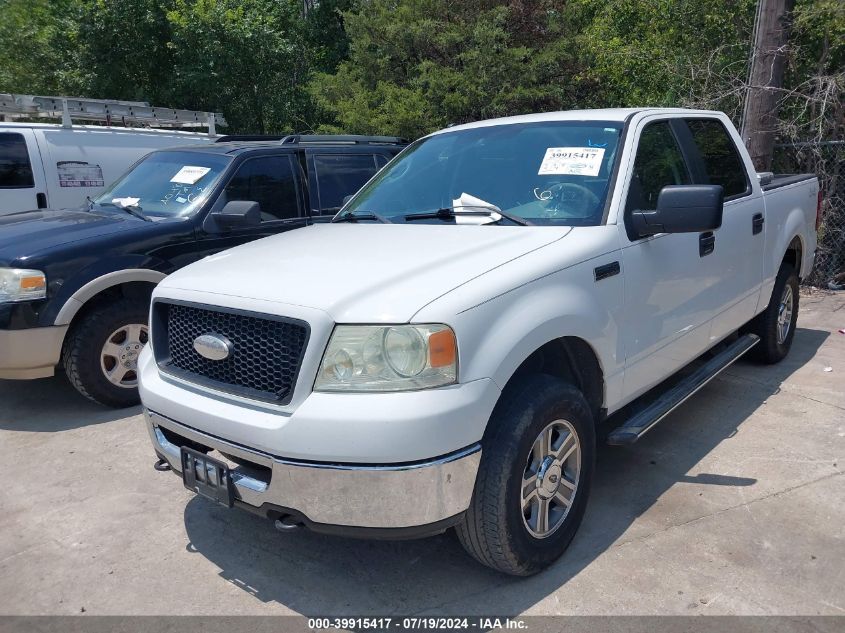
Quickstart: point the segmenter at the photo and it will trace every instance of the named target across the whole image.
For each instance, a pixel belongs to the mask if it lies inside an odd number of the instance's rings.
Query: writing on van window
[[[537,175],[569,175],[598,176],[605,151],[605,147],[594,147],[566,147],[548,148]]]
[[[101,167],[97,164],[93,164],[83,161],[58,161],[57,166],[58,179],[60,187],[103,187],[105,183]]]
[[[598,176],[605,150],[603,147],[553,147],[547,149],[537,175],[569,175]]]
[[[207,167],[185,165],[171,178],[170,182],[184,184],[192,185],[197,182],[211,170]]]

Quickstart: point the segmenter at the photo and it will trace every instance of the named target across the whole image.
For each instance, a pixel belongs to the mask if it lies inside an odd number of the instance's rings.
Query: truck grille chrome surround
[[[306,322],[295,319],[215,306],[208,306],[184,302],[154,301],[152,314],[153,351],[160,370],[187,381],[240,396],[284,405],[290,402],[309,337],[310,328]],[[230,345],[229,353],[223,358],[216,360],[200,354],[195,347],[195,340],[208,335],[219,337]]]

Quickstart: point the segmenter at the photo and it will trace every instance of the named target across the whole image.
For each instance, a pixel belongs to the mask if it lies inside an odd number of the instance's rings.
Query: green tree
[[[77,54],[79,12],[77,3],[72,0],[0,0],[0,91],[27,94],[53,94],[71,92],[81,87],[80,66]]]
[[[336,73],[317,73],[309,88],[318,105],[334,121],[321,129],[368,133],[392,133],[413,138],[448,124],[529,111],[540,111],[569,107],[580,101],[591,86],[579,77],[577,56],[564,2],[507,3],[477,0],[455,3],[445,0],[363,0],[343,15],[350,44],[349,60],[340,64]]]

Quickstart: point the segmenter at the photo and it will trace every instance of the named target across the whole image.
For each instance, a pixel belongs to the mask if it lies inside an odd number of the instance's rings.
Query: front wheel
[[[561,556],[573,538],[584,515],[593,475],[595,455],[595,435],[594,422],[585,398],[576,388],[548,375],[533,375],[508,388],[490,419],[472,500],[463,520],[456,528],[460,540],[465,549],[481,563],[508,574],[526,576],[539,572]]]
[[[87,398],[104,405],[117,408],[132,406],[139,403],[137,367],[138,356],[148,340],[148,303],[136,300],[121,299],[93,308],[71,331],[63,353],[63,362],[67,376],[76,389]]]

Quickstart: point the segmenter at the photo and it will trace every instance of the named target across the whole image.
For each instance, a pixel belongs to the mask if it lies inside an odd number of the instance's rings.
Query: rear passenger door
[[[309,181],[311,196],[311,216],[333,215],[339,211],[347,197],[356,193],[388,160],[379,153],[341,153],[327,149],[310,149],[308,155],[310,176]]]
[[[717,304],[712,320],[710,340],[713,345],[753,317],[757,305],[762,279],[764,252],[764,207],[761,190],[752,182],[742,158],[735,145],[739,137],[734,138],[720,119],[709,117],[684,118],[685,127],[679,128],[682,141],[688,145],[695,183],[722,185],[725,200],[722,226],[714,232],[714,251],[711,258],[720,282],[714,286]]]
[[[47,207],[45,177],[34,133],[32,129],[0,128],[0,215],[21,211]]]
[[[241,228],[227,229],[220,228],[207,216],[198,235],[198,255],[201,257],[257,239],[305,226],[307,219],[303,211],[303,198],[301,169],[294,153],[247,157],[237,165],[226,181],[210,212],[223,208],[229,201],[253,201],[259,203],[261,214],[260,225]]]

